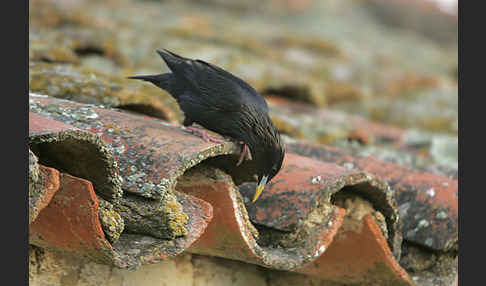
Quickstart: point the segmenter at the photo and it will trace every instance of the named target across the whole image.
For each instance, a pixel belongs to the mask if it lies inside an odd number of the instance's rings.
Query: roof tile
[[[400,234],[401,223],[392,191],[386,183],[367,173],[354,169],[345,168],[334,164],[322,162],[287,152],[284,162],[283,168],[267,187],[259,200],[253,204],[247,203],[247,209],[253,222],[283,231],[292,231],[306,219],[315,209],[324,204],[331,204],[332,196],[339,192],[351,192],[364,197],[371,202],[374,207],[383,213],[387,220],[389,236],[389,245],[393,250],[395,257],[400,258],[401,232]],[[254,184],[240,186],[240,190],[249,202],[254,189]]]
[[[421,209],[427,215],[435,211],[430,205],[440,207],[442,212],[432,214],[440,222],[432,228],[441,230],[442,223],[454,220],[456,198],[450,196],[457,188],[457,181],[437,175],[420,173],[397,165],[366,157],[351,156],[337,148],[299,143],[288,144],[282,171],[267,186],[260,199],[254,204],[249,203],[255,184],[246,182],[251,176],[252,161],[248,161],[235,168],[239,147],[233,143],[213,144],[192,135],[181,128],[157,119],[48,97],[31,97],[31,107],[30,126],[30,147],[33,151],[31,179],[35,179],[36,154],[40,163],[61,169],[61,186],[48,206],[41,212],[31,227],[31,242],[46,247],[78,253],[120,267],[136,267],[144,263],[153,263],[185,251],[239,260],[275,269],[293,271],[317,276],[329,280],[351,283],[396,283],[400,285],[413,285],[407,274],[398,264],[402,240],[400,216],[408,220],[404,225],[414,222],[403,210],[405,193],[414,195],[410,208],[421,205],[427,210]],[[350,229],[344,226],[351,210],[333,200],[342,193],[357,195],[365,199],[383,218],[382,222],[374,214],[359,218],[358,229]],[[93,168],[79,174],[80,155],[72,148],[85,148],[84,156],[104,162],[103,168],[110,169],[103,176],[111,175],[119,180],[119,197],[98,191],[105,185],[92,174],[99,169]],[[105,238],[107,223],[99,219],[98,201],[106,198],[112,199],[108,202],[124,222],[119,238]],[[69,214],[58,202],[66,202],[76,188],[81,201],[75,204],[83,210],[69,206]],[[432,240],[432,246],[447,250],[454,244],[454,234],[448,234],[445,241]],[[51,217],[64,234],[54,237],[46,225]],[[85,211],[80,217],[86,221],[74,226],[70,225],[69,217],[76,217],[80,211]],[[420,227],[431,231],[429,223],[428,217],[418,221]],[[145,216],[160,219],[146,224]],[[428,246],[429,240],[422,238],[416,241]],[[62,160],[60,152],[71,154]],[[90,144],[96,147],[87,149],[83,146]],[[141,214],[141,221],[132,220]],[[406,239],[415,238],[408,233]]]
[[[258,238],[264,234],[255,229],[249,219],[242,197],[237,188],[233,183],[230,176],[219,170],[210,168],[191,175],[178,184],[178,190],[201,198],[214,206],[214,217],[205,232],[188,250],[195,253],[223,257],[243,261],[276,269],[289,270],[312,260],[321,255],[326,243],[330,243],[344,217],[344,210],[336,207],[331,207],[327,216],[321,218],[324,222],[310,235],[302,237],[301,245],[292,249],[265,247],[259,244]]]
[[[393,257],[382,234],[380,229],[371,215],[367,215],[363,220],[361,228],[357,231],[340,231],[328,249],[315,261],[296,270],[302,273],[319,276],[331,280],[346,284],[365,285],[415,285],[406,272]]]
[[[35,220],[41,210],[47,206],[58,189],[60,184],[59,179],[59,172],[55,169],[43,166],[37,163],[37,158],[29,148],[29,224]]]
[[[30,243],[43,247],[49,247],[54,245],[56,248],[91,257],[99,261],[110,261],[107,256],[111,249],[110,245],[105,239],[98,216],[98,201],[90,181],[74,177],[68,174],[61,174],[61,184],[59,189],[55,194],[50,204],[41,211],[36,219],[30,226]]]
[[[116,236],[110,237],[110,242],[106,240],[103,231],[104,226],[109,227],[105,220],[99,221],[98,197],[95,191],[101,190],[91,180],[96,181],[97,163],[103,165],[102,170],[110,170],[101,174],[105,180],[110,181],[108,175],[119,178],[117,163],[114,159],[111,149],[92,132],[84,131],[67,124],[31,113],[29,117],[30,125],[30,148],[39,155],[40,162],[45,162],[65,171],[78,173],[82,166],[86,169],[80,175],[85,175],[90,181],[64,173],[61,174],[61,185],[68,184],[55,193],[55,197],[62,200],[66,197],[71,197],[70,193],[77,188],[78,200],[73,207],[69,206],[60,207],[53,202],[46,206],[39,217],[32,216],[31,243],[45,247],[86,255],[99,261],[120,267],[133,268],[145,263],[152,263],[179,254],[197,239],[212,218],[212,206],[198,198],[175,192],[168,196],[175,196],[172,205],[179,204],[184,211],[180,214],[188,218],[182,222],[186,231],[187,235],[169,239],[158,239],[152,236],[130,233],[130,226],[124,226],[129,232],[123,232],[117,241]],[[115,211],[120,212],[120,199],[115,200],[113,196],[106,196],[112,199]],[[36,178],[35,174],[37,163],[32,153],[32,182]],[[60,109],[58,104],[54,103],[47,106],[51,111]],[[73,218],[85,220],[74,226],[70,224]],[[86,245],[77,244],[76,238],[81,237]],[[83,157],[76,153],[76,148],[84,152]],[[31,208],[31,213],[39,212],[38,208]],[[83,160],[87,160],[91,165],[83,165]],[[65,207],[73,208],[66,213]],[[168,227],[175,227],[168,221]],[[172,206],[168,200],[166,206]],[[75,207],[85,206],[80,210]],[[81,214],[75,212],[86,211]],[[55,225],[56,229],[49,229]],[[81,111],[86,113],[87,109]]]
[[[343,165],[349,165],[372,174],[388,182],[390,186],[394,191],[401,217],[403,221],[403,237],[407,240],[433,249],[446,251],[457,247],[458,235],[458,181],[445,176],[417,171],[410,168],[368,157],[351,156],[337,148],[328,146],[305,143],[293,143],[286,146],[289,151],[326,162],[333,162]]]
[[[214,205],[214,217],[203,235],[187,250],[202,255],[218,256],[243,261],[274,269],[301,272],[329,280],[344,281],[351,283],[377,282],[392,283],[399,285],[413,285],[405,271],[399,266],[389,246],[394,248],[395,256],[399,256],[401,241],[398,213],[389,189],[386,184],[375,179],[371,175],[287,153],[282,168],[273,183],[269,183],[261,198],[254,204],[249,203],[255,184],[246,183],[238,187],[233,184],[231,177],[220,170],[204,164],[190,170],[178,183],[177,189],[188,194],[194,195]],[[371,217],[362,221],[365,226],[361,232],[343,232],[341,227],[346,210],[331,204],[331,195],[351,187],[374,200],[374,205],[380,206],[387,217],[390,242],[381,234],[381,230]],[[359,246],[363,240],[368,241],[369,248],[364,252],[361,260],[356,260],[356,255],[344,250],[350,244]],[[345,255],[340,258],[341,262],[334,261],[335,257],[326,260],[326,252],[335,247]],[[353,272],[346,270],[346,264],[357,271]],[[384,267],[376,268],[376,263],[382,263]],[[243,202],[247,202],[248,214]],[[335,271],[324,271],[330,267]],[[285,217],[291,221],[291,227]],[[319,181],[314,180],[319,175]]]

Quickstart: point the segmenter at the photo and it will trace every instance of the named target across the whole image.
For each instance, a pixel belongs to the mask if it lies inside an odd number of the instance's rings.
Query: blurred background
[[[354,154],[369,155],[418,169],[457,177],[458,93],[458,46],[457,1],[409,0],[335,0],[322,1],[302,0],[185,0],[126,0],[118,1],[63,0],[58,1],[30,0],[29,5],[29,90],[33,92],[88,103],[100,104],[158,117],[176,123],[184,118],[176,103],[168,94],[149,84],[126,79],[130,75],[150,74],[168,71],[155,49],[167,49],[185,57],[198,58],[215,64],[241,77],[267,98],[270,106],[272,119],[287,141],[300,140],[336,146]]]

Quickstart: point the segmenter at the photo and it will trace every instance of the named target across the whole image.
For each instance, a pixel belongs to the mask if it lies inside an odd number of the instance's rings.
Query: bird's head
[[[279,149],[268,150],[269,152],[264,155],[263,164],[259,166],[257,175],[258,179],[258,183],[257,185],[255,194],[252,202],[256,201],[263,191],[267,183],[271,181],[276,174],[280,171],[284,157],[284,153],[283,149],[279,148]]]
[[[263,120],[259,126],[264,127],[256,133],[258,139],[256,143],[250,145],[254,146],[249,146],[252,153],[253,160],[255,160],[257,165],[256,172],[258,182],[255,194],[252,202],[255,202],[261,194],[267,183],[271,181],[280,170],[281,168],[285,153],[284,147],[281,142],[280,135],[269,118],[267,120]]]

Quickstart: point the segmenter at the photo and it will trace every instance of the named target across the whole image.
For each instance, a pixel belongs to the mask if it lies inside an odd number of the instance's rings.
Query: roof
[[[282,7],[249,0],[227,4],[215,0],[199,6],[192,1],[87,1],[37,1],[29,9],[29,200],[30,244],[87,257],[118,268],[133,268],[188,253],[222,257],[280,270],[263,272],[288,283],[300,272],[313,281],[332,280],[338,284],[405,285],[456,285],[458,232],[457,113],[457,19],[419,1],[396,1],[368,0],[354,6],[352,1],[278,1]],[[150,84],[129,80],[127,76],[165,72],[154,50],[166,48],[188,57],[204,59],[243,78],[266,98],[273,120],[288,149],[284,167],[255,204],[250,203],[254,188],[251,180],[252,160],[236,168],[240,145],[207,143],[180,128],[184,116],[172,96]],[[293,14],[283,26],[281,17],[259,17],[257,10],[269,15]],[[399,34],[391,26],[408,32]]]
[[[97,261],[123,268],[135,268],[146,263],[153,263],[179,254],[184,251],[239,260],[274,269],[298,272],[331,280],[349,283],[396,283],[400,285],[414,285],[409,276],[400,265],[402,238],[440,250],[447,250],[457,244],[457,181],[440,175],[421,173],[372,158],[353,157],[335,148],[305,143],[287,144],[287,152],[282,169],[255,204],[250,204],[254,183],[241,183],[250,179],[251,161],[246,161],[239,168],[235,167],[240,148],[231,142],[220,144],[206,142],[177,126],[155,118],[31,93],[29,121],[30,190],[29,195],[30,217],[30,244],[87,256]],[[357,216],[350,205],[367,200],[368,209]],[[349,194],[359,198],[350,200]]]

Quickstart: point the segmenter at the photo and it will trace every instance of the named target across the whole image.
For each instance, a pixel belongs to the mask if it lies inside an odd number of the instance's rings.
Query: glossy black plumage
[[[148,81],[167,91],[175,98],[185,115],[184,125],[188,126],[195,122],[204,127],[225,136],[243,142],[248,146],[251,153],[252,159],[256,161],[257,168],[256,172],[260,183],[265,175],[269,182],[280,170],[284,156],[284,151],[279,134],[268,115],[268,107],[263,97],[256,92],[252,87],[239,78],[220,68],[201,60],[194,60],[181,57],[171,52],[165,51],[157,51],[172,72],[163,74],[131,77],[130,78]]]

